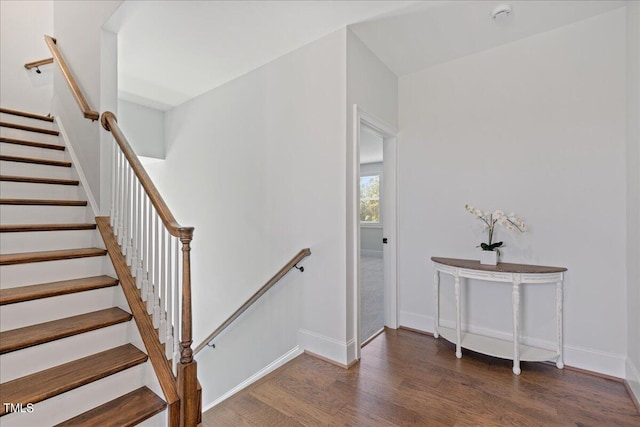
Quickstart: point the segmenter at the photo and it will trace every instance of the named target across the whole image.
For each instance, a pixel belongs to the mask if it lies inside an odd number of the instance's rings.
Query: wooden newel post
[[[193,228],[189,228],[181,230],[180,239],[182,243],[183,263],[182,288],[182,332],[180,344],[180,362],[177,367],[177,373],[178,391],[180,398],[180,427],[195,427],[200,421],[200,405],[198,398],[197,362],[193,359],[192,342],[192,323],[191,300],[190,253],[190,243],[192,239]]]
[[[191,233],[183,233],[180,238],[182,243],[183,263],[182,286],[182,319],[180,351],[181,355],[180,363],[185,364],[190,363],[193,359],[193,355],[191,347],[192,342],[192,315],[191,311],[192,307],[191,302],[190,251]]]

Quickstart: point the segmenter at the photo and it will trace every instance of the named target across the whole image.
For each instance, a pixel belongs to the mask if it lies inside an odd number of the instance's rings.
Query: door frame
[[[395,127],[367,112],[354,103],[353,108],[353,132],[351,152],[354,153],[352,165],[353,175],[353,186],[352,191],[353,196],[352,214],[350,220],[353,234],[352,238],[355,243],[351,254],[354,271],[354,294],[353,321],[356,352],[356,359],[360,359],[361,350],[360,323],[360,241],[361,237],[359,217],[360,193],[359,189],[360,177],[360,129],[363,124],[373,129],[383,137],[383,145],[390,144],[385,152],[389,151],[392,155],[391,159],[383,158],[383,172],[386,184],[383,203],[388,207],[382,209],[390,214],[384,216],[383,228],[385,237],[389,238],[389,243],[383,246],[385,269],[389,266],[391,271],[385,272],[384,325],[395,330],[398,326],[398,306],[397,253],[397,158],[397,137],[398,131]]]

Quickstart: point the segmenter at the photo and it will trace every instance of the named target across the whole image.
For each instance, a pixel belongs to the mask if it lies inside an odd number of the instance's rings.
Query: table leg
[[[461,345],[461,312],[460,289],[460,278],[456,273],[454,283],[456,303],[456,358],[462,358]]]
[[[434,338],[439,338],[439,329],[438,331],[439,322],[439,271],[435,269],[434,274],[434,298],[435,302],[434,321]]]
[[[516,278],[513,283],[512,299],[513,307],[513,343],[514,347],[513,362],[513,373],[517,375],[521,374],[520,363],[520,354],[519,349],[520,333],[519,329],[520,305],[520,281]]]
[[[563,281],[556,283],[556,303],[557,337],[557,349],[558,357],[556,363],[557,369],[564,369],[563,354]]]

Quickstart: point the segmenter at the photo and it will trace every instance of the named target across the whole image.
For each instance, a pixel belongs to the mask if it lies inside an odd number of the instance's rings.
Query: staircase
[[[93,214],[53,118],[1,108],[0,116],[0,423],[3,427],[18,426],[119,426],[166,425],[165,402],[147,387],[150,369],[147,355],[139,349],[141,341],[117,279],[106,273],[114,271],[97,230]]]

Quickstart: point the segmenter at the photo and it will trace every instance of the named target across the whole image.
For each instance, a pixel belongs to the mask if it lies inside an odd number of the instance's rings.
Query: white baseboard
[[[73,165],[77,172],[80,181],[82,185],[82,188],[86,195],[90,206],[94,214],[94,217],[99,216],[99,207],[89,185],[80,163],[78,159],[72,144],[64,127],[60,117],[56,116],[54,120],[60,132],[62,138],[71,158]]]
[[[300,329],[298,332],[298,343],[302,349],[327,359],[335,362],[340,365],[347,366],[355,359],[355,340],[351,340],[347,342],[340,341],[308,330]]]
[[[247,379],[208,405],[203,408],[203,413],[219,404],[263,377],[282,366],[291,360],[303,353],[303,349],[298,345],[280,357]]]
[[[403,326],[409,328],[432,333],[434,325],[433,321],[433,317],[424,316],[420,314],[403,311],[399,312],[398,325]]]
[[[637,402],[640,402],[640,368],[634,366],[633,362],[627,358],[626,365],[626,380],[630,390],[634,395]]]
[[[361,256],[369,257],[382,258],[383,258],[383,251],[377,250],[371,250],[361,249]]]
[[[564,344],[564,361],[566,365],[620,378],[625,378],[625,356],[584,347]],[[434,329],[434,317],[402,311],[399,317],[399,325],[422,331],[433,333]],[[512,337],[511,331],[501,331],[464,324],[462,328],[470,332],[510,341]],[[555,349],[555,342],[531,337],[525,336],[521,338],[523,344],[531,345],[551,349]],[[440,319],[440,324],[445,327],[456,328],[453,320]]]

